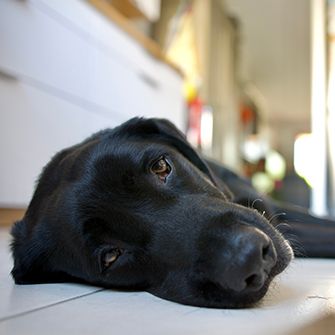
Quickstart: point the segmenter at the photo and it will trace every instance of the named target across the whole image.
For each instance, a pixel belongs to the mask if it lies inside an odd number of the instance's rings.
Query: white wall
[[[182,79],[173,69],[155,59],[127,35],[84,1],[76,0],[43,0],[15,1],[5,0],[0,2],[0,191],[0,206],[27,206],[33,191],[33,185],[41,169],[55,152],[79,141],[101,128],[112,127],[135,115],[144,116],[167,117],[177,125],[180,129],[184,130],[184,109],[181,88]]]

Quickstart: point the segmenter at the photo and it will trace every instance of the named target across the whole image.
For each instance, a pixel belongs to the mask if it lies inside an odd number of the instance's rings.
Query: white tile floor
[[[8,248],[9,235],[7,230],[0,230],[0,334],[22,334],[26,335],[53,334],[115,334],[119,335],[128,334],[158,335],[163,334],[232,334],[236,335],[288,334],[295,334],[298,329],[335,313],[335,260],[295,260],[285,273],[276,280],[269,293],[258,307],[241,310],[222,310],[190,307],[162,300],[144,292],[135,292],[131,293],[100,289],[96,287],[72,284],[64,284],[16,286],[9,275],[12,264]],[[335,318],[329,316],[326,322],[320,322],[309,334],[335,334]],[[305,329],[302,334],[308,334]]]

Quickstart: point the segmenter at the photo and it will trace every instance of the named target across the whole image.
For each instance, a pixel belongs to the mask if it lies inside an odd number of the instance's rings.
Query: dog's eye
[[[118,248],[114,248],[112,249],[107,251],[102,254],[102,265],[103,269],[106,269],[110,267],[118,258],[122,253],[122,250]]]
[[[167,161],[164,157],[161,157],[153,163],[151,167],[151,172],[155,174],[163,181],[165,181],[167,176],[169,175],[171,171],[171,167]]]

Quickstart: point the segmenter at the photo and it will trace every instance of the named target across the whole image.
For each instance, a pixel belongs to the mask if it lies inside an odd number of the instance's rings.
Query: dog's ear
[[[45,272],[43,263],[47,257],[45,255],[43,246],[36,239],[31,228],[29,230],[26,220],[23,219],[15,223],[11,231],[13,239],[11,245],[14,262],[14,266],[11,273],[14,279],[17,284],[27,284],[41,282],[40,276]]]
[[[26,218],[15,223],[11,231],[11,234],[13,238],[11,245],[12,253],[14,261],[14,266],[11,273],[16,284],[30,284],[54,282],[63,282],[69,280],[68,276],[64,273],[53,270],[50,261],[52,250],[52,246],[50,246],[50,238],[44,233],[41,230],[37,233],[33,228],[28,226]]]
[[[129,121],[128,123],[132,130],[138,131],[142,134],[145,134],[149,136],[153,135],[177,149],[182,154],[210,179],[214,184],[222,190],[228,199],[232,199],[232,194],[228,187],[221,182],[213,173],[207,164],[190,144],[183,133],[171,122],[166,119],[152,118],[149,119],[135,118]]]

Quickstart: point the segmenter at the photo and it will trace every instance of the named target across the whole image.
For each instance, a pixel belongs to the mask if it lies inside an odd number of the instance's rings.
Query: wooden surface
[[[124,16],[106,0],[88,0],[89,3],[99,11],[119,26],[123,30],[127,33],[144,47],[151,55],[160,60],[164,62],[174,69],[177,73],[183,76],[183,74],[180,68],[166,58],[158,44],[156,42],[145,35],[134,26],[131,23],[128,19]]]
[[[139,19],[140,18],[145,18],[147,19],[144,13],[130,0],[109,0],[109,3],[119,11],[125,16],[131,19],[135,18]]]
[[[16,221],[22,218],[25,212],[25,209],[16,209],[4,208],[0,208],[0,226],[9,226],[13,224]]]

